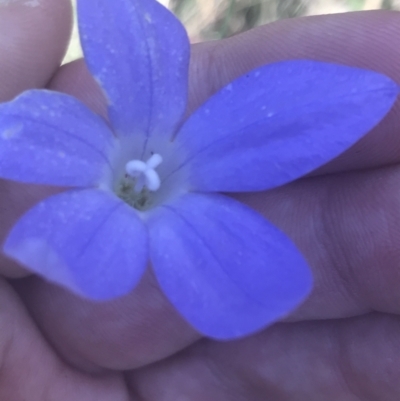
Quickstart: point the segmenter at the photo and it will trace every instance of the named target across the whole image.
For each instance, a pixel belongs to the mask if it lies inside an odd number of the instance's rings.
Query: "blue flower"
[[[10,180],[70,187],[69,191],[46,199],[29,211],[16,223],[4,245],[5,253],[41,276],[87,298],[105,300],[124,295],[135,287],[150,262],[161,288],[182,316],[201,333],[219,339],[235,338],[257,331],[283,317],[300,304],[309,293],[312,285],[311,273],[303,256],[282,232],[255,212],[220,192],[263,191],[291,182],[330,160],[348,148],[380,121],[393,105],[399,87],[388,78],[378,73],[344,66],[303,60],[276,63],[258,68],[237,79],[214,95],[185,121],[189,54],[189,43],[184,29],[176,18],[154,0],[81,0],[78,4],[80,32],[87,65],[103,90],[108,103],[109,121],[105,121],[77,100],[65,94],[42,90],[29,91],[0,107],[0,176]]]

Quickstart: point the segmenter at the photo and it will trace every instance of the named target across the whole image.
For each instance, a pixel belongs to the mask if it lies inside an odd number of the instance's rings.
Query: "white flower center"
[[[132,160],[127,163],[125,169],[126,173],[131,177],[135,179],[134,192],[139,193],[145,188],[152,192],[157,191],[160,187],[161,181],[159,175],[155,170],[163,161],[162,157],[158,154],[154,154],[145,162],[138,160]]]

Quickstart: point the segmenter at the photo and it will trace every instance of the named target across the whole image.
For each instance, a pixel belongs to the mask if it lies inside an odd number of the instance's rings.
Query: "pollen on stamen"
[[[153,154],[146,162],[138,159],[131,160],[125,164],[124,174],[118,179],[114,188],[116,195],[129,205],[138,210],[143,211],[151,209],[158,198],[157,193],[161,186],[161,180],[156,168],[163,162],[163,158],[158,154]]]

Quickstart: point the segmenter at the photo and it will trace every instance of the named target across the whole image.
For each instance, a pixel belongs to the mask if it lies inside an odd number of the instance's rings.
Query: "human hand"
[[[396,400],[400,390],[397,379],[400,364],[396,359],[399,304],[397,267],[399,251],[397,244],[398,194],[397,183],[400,148],[396,139],[397,106],[378,127],[349,151],[309,178],[264,194],[236,196],[258,210],[291,236],[310,262],[315,278],[314,294],[284,323],[278,324],[253,337],[227,343],[220,343],[200,338],[177,314],[159,291],[152,276],[148,274],[134,291],[126,297],[104,304],[96,304],[80,299],[33,276],[11,282],[18,297],[4,280],[0,291],[2,326],[0,337],[0,400],[18,401],[28,397],[32,400],[175,400],[180,398],[194,400],[338,400]],[[251,68],[273,61],[292,58],[307,58],[336,62],[378,70],[399,81],[399,53],[397,49],[399,16],[395,13],[375,12],[282,21],[224,41],[194,46],[191,70],[191,109],[195,108],[217,89]],[[19,19],[28,10],[31,21],[38,21],[34,33],[46,37],[48,56],[41,54],[42,67],[24,69],[12,83],[8,78],[3,100],[31,86],[41,86],[50,80],[65,44],[68,23],[66,2],[43,2],[59,35],[49,34],[49,23],[42,20],[45,8],[28,8],[17,3],[7,10]],[[105,110],[100,93],[81,62],[75,62],[57,71],[49,87],[75,95],[101,114]],[[21,212],[53,190],[3,182],[1,216],[3,236]],[[24,276],[27,272],[3,259],[0,268],[6,277]],[[13,63],[22,69],[26,62],[15,57]],[[20,80],[34,71],[36,75],[24,83]],[[35,40],[27,31],[24,43]]]

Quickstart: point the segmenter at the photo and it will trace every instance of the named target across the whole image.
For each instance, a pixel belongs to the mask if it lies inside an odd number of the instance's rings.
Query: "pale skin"
[[[236,196],[262,213],[290,235],[308,259],[315,275],[315,289],[309,299],[285,321],[241,341],[221,343],[203,339],[181,319],[159,291],[151,274],[147,274],[137,289],[127,296],[106,304],[93,304],[30,275],[27,271],[4,258],[0,260],[0,394],[0,401],[174,401],[179,400],[264,401],[398,401],[400,392],[400,208],[400,107],[398,103],[386,119],[356,146],[309,178],[268,193]],[[389,12],[362,13],[289,20],[263,27],[224,41],[193,46],[190,87],[190,107],[191,111],[217,89],[251,68],[273,61],[294,58],[307,58],[343,63],[381,71],[400,83],[400,14]],[[75,95],[99,113],[104,113],[105,106],[100,93],[80,60],[59,69],[68,39],[70,24],[70,6],[67,0],[41,0],[39,7],[29,7],[21,0],[0,8],[0,101],[8,100],[25,89],[45,86]],[[1,182],[0,235],[2,239],[20,214],[55,189]]]

